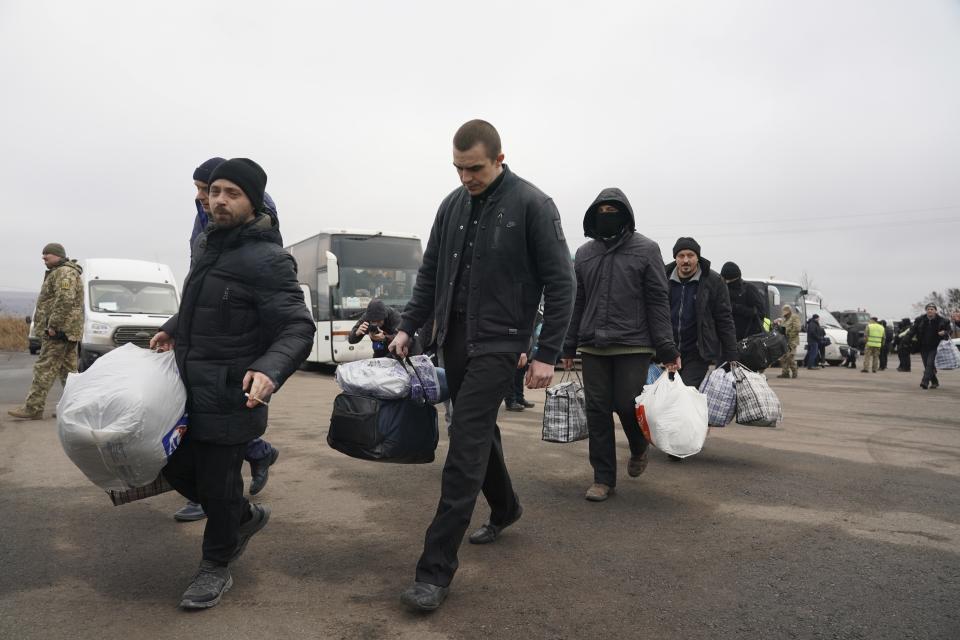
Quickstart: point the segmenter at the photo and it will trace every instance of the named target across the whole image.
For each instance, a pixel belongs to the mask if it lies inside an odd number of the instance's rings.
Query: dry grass
[[[25,324],[23,316],[12,316],[0,315],[0,351],[26,351],[28,348],[28,339],[29,325]]]

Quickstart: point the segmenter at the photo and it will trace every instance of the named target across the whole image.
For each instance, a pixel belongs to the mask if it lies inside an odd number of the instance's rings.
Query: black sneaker
[[[279,456],[279,451],[275,447],[270,454],[261,460],[250,461],[251,473],[252,478],[249,491],[251,495],[256,495],[264,488],[267,483],[269,474],[269,469],[277,460]]]
[[[212,562],[204,560],[200,564],[199,570],[195,575],[190,585],[183,595],[179,606],[188,609],[203,609],[213,607],[219,603],[223,595],[232,587],[233,581],[228,567],[218,565]]]
[[[243,553],[250,539],[266,525],[269,519],[271,512],[270,508],[266,505],[250,503],[249,507],[252,518],[239,527],[237,547],[230,559],[230,562],[237,560]]]
[[[524,405],[525,408],[533,408],[536,404],[525,399],[520,399],[520,403]]]
[[[442,587],[418,581],[401,593],[400,599],[402,603],[411,610],[425,613],[434,611],[439,608],[449,593],[449,587]]]
[[[201,520],[207,517],[202,506],[198,503],[187,501],[187,503],[177,511],[174,513],[173,518],[180,522],[188,522]]]
[[[517,412],[524,411],[525,407],[523,403],[510,401],[506,403],[506,411]]]

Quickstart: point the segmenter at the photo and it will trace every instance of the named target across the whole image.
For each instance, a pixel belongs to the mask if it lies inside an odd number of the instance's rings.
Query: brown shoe
[[[630,477],[637,477],[643,473],[647,467],[648,459],[647,451],[645,450],[642,454],[636,455],[630,457],[627,470]]]
[[[24,407],[20,407],[8,411],[9,415],[16,418],[23,419],[39,420],[43,419],[43,413],[42,411],[34,413],[27,411]]]
[[[587,490],[585,496],[586,500],[591,501],[599,502],[607,500],[611,495],[615,493],[615,488],[603,484],[595,483]]]

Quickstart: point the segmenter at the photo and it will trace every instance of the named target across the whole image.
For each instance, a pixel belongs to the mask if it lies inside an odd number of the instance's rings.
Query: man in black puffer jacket
[[[736,340],[741,340],[748,336],[760,333],[763,329],[763,321],[766,305],[762,294],[752,285],[743,281],[741,271],[738,265],[732,262],[727,262],[722,266],[721,275],[727,286],[736,329]]]
[[[274,219],[261,211],[267,176],[254,161],[238,158],[221,163],[211,174],[209,195],[212,221],[198,241],[178,311],[152,340],[150,346],[163,350],[174,349],[180,374],[187,391],[188,432],[163,471],[165,478],[183,496],[202,505],[208,517],[204,533],[200,568],[179,604],[185,608],[207,608],[216,605],[233,583],[227,564],[240,556],[251,536],[265,526],[271,512],[264,506],[251,504],[244,498],[241,470],[248,442],[265,433],[269,398],[298,367],[311,349],[316,326],[304,303],[292,256],[282,248]]]
[[[631,451],[627,474],[638,477],[647,467],[647,444],[636,418],[634,399],[642,390],[652,354],[674,371],[681,367],[680,355],[674,344],[671,325],[668,286],[659,245],[636,231],[635,219],[629,201],[619,188],[607,188],[601,192],[587,210],[583,222],[584,234],[592,239],[577,250],[575,260],[577,290],[572,319],[563,350],[563,366],[570,370],[577,350],[582,354],[589,442],[589,459],[594,471],[594,482],[584,495],[587,500],[601,502],[614,493],[617,466],[612,412],[618,414]]]
[[[673,250],[675,261],[665,267],[670,288],[671,318],[674,339],[681,354],[683,367],[680,371],[681,378],[686,385],[699,388],[711,364],[732,363],[738,360],[736,332],[727,289],[720,275],[710,269],[710,261],[700,256],[701,246],[692,238],[678,238]]]

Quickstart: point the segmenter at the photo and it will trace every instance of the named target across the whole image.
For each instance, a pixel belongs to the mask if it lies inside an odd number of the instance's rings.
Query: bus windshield
[[[167,315],[175,314],[179,308],[175,288],[166,284],[137,282],[97,280],[89,284],[89,308],[94,312]]]
[[[357,319],[361,317],[372,299],[376,298],[398,310],[402,310],[411,297],[417,274],[422,258],[422,251],[419,239],[379,236],[337,236],[332,239],[332,251],[337,255],[340,268],[340,284],[334,291],[333,307],[335,319]]]

